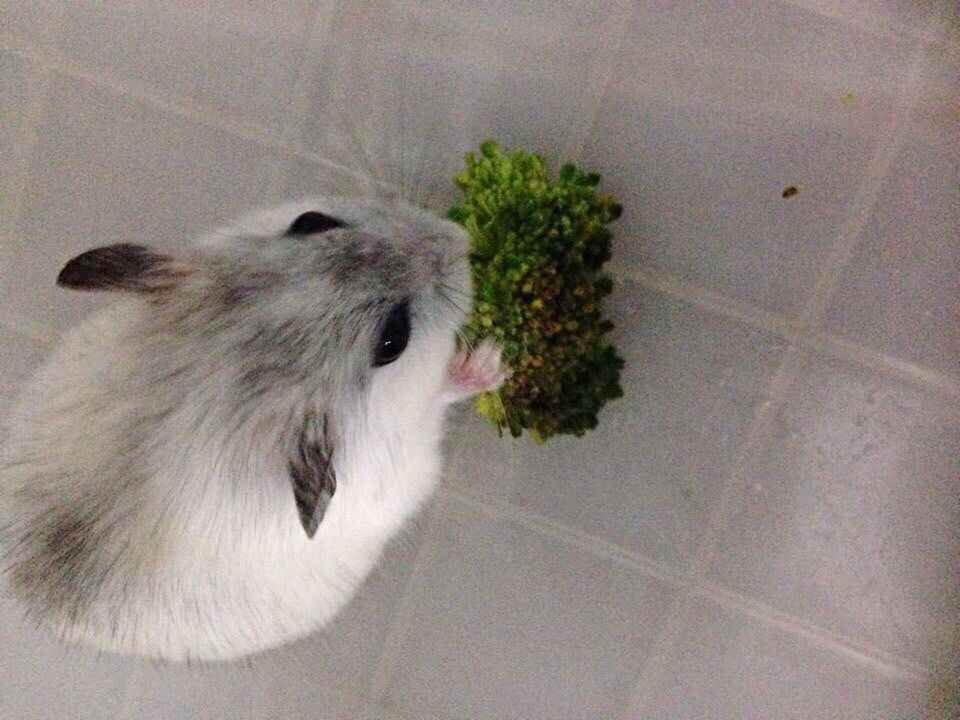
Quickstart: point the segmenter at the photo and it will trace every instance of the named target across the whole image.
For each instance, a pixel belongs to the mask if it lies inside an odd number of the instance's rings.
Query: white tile
[[[313,101],[304,130],[304,142],[312,149],[357,169],[369,164],[372,176],[406,186],[409,194],[436,197],[436,207],[443,207],[457,196],[451,179],[462,167],[462,155],[490,136],[509,146],[520,145],[555,158],[576,115],[594,57],[604,38],[597,31],[614,5],[606,3],[497,3],[495,7],[478,8],[474,3],[429,1],[412,4],[395,1],[352,3],[338,18],[328,59],[316,72]]]
[[[951,145],[955,150],[960,132],[960,118],[957,113],[957,99],[960,94],[960,25],[952,23],[952,42],[936,45],[925,46],[923,60],[909,131],[933,144]]]
[[[638,552],[682,566],[689,560],[696,548],[765,385],[786,347],[781,339],[694,308],[683,303],[626,283],[616,288],[610,315],[618,325],[614,337],[627,363],[623,376],[624,398],[611,403],[599,416],[599,427],[582,438],[554,438],[542,447],[526,441],[520,445],[511,500],[516,504]],[[485,455],[472,458],[479,474],[486,465]]]
[[[7,429],[9,425],[9,414],[15,398],[14,389],[0,385],[0,446],[5,441]],[[1,596],[3,591],[0,591]]]
[[[621,59],[582,159],[604,175],[605,187],[619,198],[626,211],[616,230],[615,262],[649,265],[768,309],[794,314],[801,309],[852,201],[906,75],[913,42],[875,36],[799,8],[760,0],[734,3],[640,2]],[[801,192],[785,200],[781,192],[793,185]]]
[[[22,611],[0,593],[0,718],[22,720],[48,720],[52,718],[68,718],[80,720],[110,720],[119,716],[121,702],[130,680],[132,663],[128,660],[81,649],[64,649],[52,635],[36,631],[31,623],[23,619]]]
[[[301,0],[281,3],[219,3],[208,0],[177,0],[165,3],[132,3],[121,0],[98,2],[84,1],[67,4],[61,43],[64,52],[82,62],[122,78],[128,78],[171,98],[196,104],[223,115],[279,132],[292,104],[295,85],[305,61],[304,48],[313,13],[330,12],[330,2]]]
[[[241,662],[225,664],[184,666],[168,665],[151,666],[141,662],[133,661],[136,665],[131,686],[126,695],[128,703],[118,716],[124,720],[139,718],[154,718],[158,720],[184,720],[188,718],[214,718],[229,717],[238,720],[254,720],[255,716],[250,713],[251,704],[255,701],[254,689],[261,676],[257,669]]]
[[[451,454],[444,483],[483,500],[504,501],[509,500],[515,485],[515,462],[524,441],[513,439],[507,431],[502,437],[493,425],[476,414],[472,401],[464,401],[450,414],[448,422],[448,436],[456,447],[456,452]]]
[[[771,2],[764,0],[739,0],[733,3],[700,3],[695,0],[640,0],[627,56],[638,64],[633,67],[640,73],[628,77],[640,88],[645,84],[643,60],[659,54],[683,61],[696,57],[713,59],[713,66],[751,68],[763,67],[766,74],[755,78],[777,98],[788,102],[794,83],[806,93],[809,87],[819,88],[821,94],[835,94],[840,88],[853,93],[896,90],[906,76],[913,39],[879,36],[803,7],[803,3]],[[752,95],[754,88],[728,88],[727,100],[737,100],[739,91]],[[708,85],[712,76],[709,67],[702,67],[702,79]],[[679,77],[680,87],[685,85],[685,78]]]
[[[57,76],[51,89],[54,100],[40,130],[15,237],[6,256],[7,277],[0,291],[0,316],[21,317],[62,328],[105,300],[95,294],[74,293],[55,288],[54,281],[61,267],[73,256],[92,247],[121,242],[162,245],[182,242],[263,202],[262,193],[274,155],[263,148],[198,123],[171,116],[80,80]]]
[[[48,50],[54,46],[59,30],[64,4],[53,0],[0,0],[0,38],[6,44],[22,48],[30,48]]]
[[[641,110],[646,103],[700,104],[713,110],[719,119],[736,110],[772,114],[766,126],[776,128],[776,118],[808,126],[828,126],[866,137],[873,137],[887,120],[908,71],[914,39],[889,34],[879,35],[791,3],[750,0],[732,3],[699,3],[694,0],[641,0],[637,9],[614,85],[618,93],[633,98]]]
[[[424,587],[387,701],[413,716],[558,718],[563,717],[615,717],[621,712],[630,686],[667,610],[673,592],[655,580],[628,572],[559,542],[534,535],[530,531],[457,505],[441,527],[440,555],[426,574]]]
[[[311,161],[297,157],[292,158],[281,158],[282,168],[282,176],[277,188],[277,200],[284,201],[320,195],[334,195],[363,196],[371,192],[369,183],[357,173],[346,170],[339,166]]]
[[[914,142],[907,145],[892,165],[871,217],[840,280],[824,321],[827,329],[897,357],[924,365],[960,378],[960,250],[960,144],[944,142],[936,144]]]
[[[21,384],[37,367],[46,355],[49,349],[47,344],[17,331],[0,322],[0,386],[14,388]]]
[[[621,266],[651,266],[738,299],[788,314],[798,314],[816,282],[816,278],[843,221],[875,146],[871,140],[828,126],[818,126],[754,108],[671,100],[657,97],[631,98],[628,89],[618,88],[611,93],[585,150],[584,163],[604,173],[603,188],[615,195],[624,206],[624,215],[614,227],[614,264]],[[783,190],[795,185],[800,193],[783,199]]]
[[[921,717],[925,689],[922,684],[891,680],[799,638],[701,600],[695,602],[686,620],[686,627],[677,643],[674,661],[664,669],[649,701],[639,716],[646,720],[691,718],[709,718],[713,720],[766,720],[770,718],[803,720],[845,718],[896,718]]]
[[[788,0],[794,4],[811,9],[850,24],[886,34],[904,34],[930,41],[938,41],[943,39],[944,33],[939,29],[930,28],[931,21],[955,11],[951,6],[951,0]]]
[[[407,710],[394,704],[386,702],[380,704],[375,708],[364,716],[364,720],[452,720],[451,718],[445,717],[431,712],[426,714],[423,710],[413,711]]]
[[[1,281],[7,253],[7,238],[12,235],[16,209],[29,157],[29,146],[26,139],[30,130],[29,121],[31,106],[36,100],[36,82],[40,74],[35,65],[29,61],[10,53],[0,53],[0,165],[4,170],[0,177],[0,277]]]
[[[748,459],[743,473],[747,494],[740,498],[717,549],[710,576],[719,583],[839,633],[932,666],[946,661],[957,616],[956,560],[960,553],[960,505],[956,502],[960,469],[960,414],[955,407],[913,388],[837,361],[812,358],[785,403],[772,420],[767,440]]]

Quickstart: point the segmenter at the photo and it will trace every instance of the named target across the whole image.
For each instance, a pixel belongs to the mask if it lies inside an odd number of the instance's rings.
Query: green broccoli
[[[566,163],[554,182],[550,179],[546,162],[541,156],[517,150],[506,155],[492,140],[480,146],[480,154],[467,153],[465,170],[454,179],[465,199],[450,209],[449,216],[465,227],[472,239],[470,259],[475,296],[471,315],[462,333],[465,342],[473,344],[490,335],[502,345],[504,359],[514,374],[497,393],[482,393],[475,402],[478,413],[492,422],[502,434],[504,427],[516,438],[526,428],[533,439],[541,443],[556,434],[582,435],[597,425],[597,413],[607,401],[622,396],[619,378],[624,362],[605,336],[614,326],[602,317],[602,301],[612,288],[612,280],[601,268],[610,257],[611,232],[605,226],[620,216],[622,209],[610,195],[597,193],[600,176]]]

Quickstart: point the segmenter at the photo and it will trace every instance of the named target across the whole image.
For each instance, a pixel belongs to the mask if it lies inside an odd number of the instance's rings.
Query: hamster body
[[[130,245],[103,247],[77,257],[64,268],[58,283],[69,288],[117,292],[117,301],[72,329],[23,392],[14,409],[0,463],[0,567],[28,615],[67,639],[106,650],[177,660],[234,658],[281,644],[324,626],[348,601],[391,539],[432,493],[440,473],[444,412],[450,403],[503,382],[498,351],[488,344],[468,356],[456,350],[455,336],[470,298],[464,230],[411,206],[340,198],[319,198],[254,215],[171,253]]]

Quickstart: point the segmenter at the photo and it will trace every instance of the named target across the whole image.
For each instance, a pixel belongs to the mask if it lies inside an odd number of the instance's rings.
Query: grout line
[[[191,119],[268,148],[279,149],[298,157],[341,169],[362,178],[363,173],[297,147],[295,139],[287,132],[292,128],[289,122],[277,136],[259,123],[238,121],[182,96],[163,94],[152,89],[149,84],[116,75],[108,69],[95,67],[67,55],[33,45],[8,33],[0,32],[0,50],[31,60],[63,74],[82,79],[174,115]],[[609,40],[601,47],[595,68],[589,77],[587,90],[579,100],[584,110],[576,115],[584,120],[567,133],[562,152],[573,159],[581,153],[584,141],[592,126],[607,88],[613,77],[634,9],[631,0],[621,0],[621,4],[605,19],[603,27]],[[329,35],[337,15],[336,7],[327,12],[316,11],[307,40],[305,66],[310,65],[328,45]],[[291,118],[308,108],[305,75],[301,72],[292,99]],[[805,108],[797,106],[775,110],[793,117]],[[271,178],[269,186],[274,187],[282,171],[278,169]],[[786,0],[806,8],[809,3]],[[740,66],[735,61],[730,67]]]
[[[414,613],[425,590],[425,577],[440,551],[442,526],[448,514],[447,496],[443,493],[437,493],[433,506],[429,510],[425,534],[422,539],[408,579],[395,612],[376,667],[363,696],[361,710],[353,715],[360,717],[369,717],[385,702],[391,684],[402,659],[402,655],[411,626]]]
[[[341,5],[340,0],[332,0],[328,7],[318,3],[315,7],[306,34],[304,56],[285,117],[282,132],[283,141],[289,147],[302,147],[302,132],[304,123],[310,110],[312,97],[311,89],[315,79],[315,70],[319,65],[319,60],[327,49],[331,33]],[[267,197],[272,200],[280,196],[291,165],[292,154],[277,159],[267,185]]]
[[[439,551],[440,530],[448,511],[445,494],[438,490],[432,507],[428,510],[425,522],[426,527],[408,579],[403,590],[399,604],[393,616],[376,668],[363,697],[361,712],[356,714],[360,717],[373,717],[379,707],[385,702],[390,685],[399,663],[401,654],[410,630],[413,614],[424,589],[424,574],[433,563]],[[463,437],[456,440],[449,449],[449,459],[446,465],[447,470],[452,469],[462,453]],[[443,477],[439,480],[442,488]]]
[[[881,133],[876,150],[867,168],[864,179],[859,186],[851,204],[851,208],[827,259],[801,318],[802,325],[805,329],[816,328],[838,283],[843,269],[852,255],[863,232],[869,221],[893,162],[899,153],[902,145],[901,129],[908,122],[911,110],[916,101],[920,84],[920,75],[925,57],[922,45],[913,52],[903,92],[895,105],[890,119]]]
[[[801,330],[814,330],[839,280],[843,268],[851,256],[879,195],[883,180],[899,150],[900,136],[898,131],[908,117],[915,98],[924,50],[922,43],[916,43],[907,77],[889,119],[882,132],[865,178],[854,197],[848,217],[843,223],[800,319]],[[707,527],[689,570],[693,584],[704,582],[724,529],[731,518],[735,499],[741,495],[745,464],[751,453],[765,438],[772,418],[784,402],[791,386],[807,357],[808,351],[791,342],[784,358],[768,383],[762,400],[756,409],[742,446],[732,462],[719,499],[709,518]],[[629,697],[623,717],[642,717],[665,668],[672,662],[680,636],[686,626],[694,595],[691,591],[682,591],[672,605]]]
[[[624,548],[536,513],[505,502],[492,502],[481,499],[461,490],[443,488],[441,493],[452,501],[478,511],[488,516],[511,522],[535,533],[577,548],[604,560],[654,578],[679,590],[686,590],[695,596],[705,598],[730,611],[747,615],[766,624],[807,639],[834,653],[870,667],[879,673],[899,680],[924,681],[931,677],[932,671],[918,663],[829,630],[709,581],[694,582],[690,573]]]
[[[594,126],[609,86],[616,72],[628,31],[636,11],[634,0],[621,0],[618,6],[611,10],[596,33],[604,39],[593,62],[593,68],[587,79],[584,92],[580,95],[578,112],[573,115],[577,119],[565,135],[561,153],[564,162],[578,160]]]
[[[68,57],[11,42],[5,35],[0,34],[0,47],[13,54],[44,65],[52,71],[93,84],[178,117],[193,119],[203,124],[222,130],[242,139],[252,141],[269,148],[283,148],[284,144],[279,139],[267,137],[260,127],[252,123],[233,121],[222,115],[195,104],[184,98],[171,99],[151,89],[147,84],[128,78],[121,79],[107,70],[93,68]]]
[[[491,502],[480,499],[463,490],[443,488],[441,493],[458,503],[521,526],[541,536],[548,537],[578,548],[596,556],[643,573],[675,587],[685,587],[689,585],[689,579],[686,573],[666,563],[650,558],[547,517],[506,502]]]
[[[0,32],[0,49],[39,64],[56,73],[84,81],[171,115],[190,120],[250,142],[267,149],[277,150],[287,154],[361,179],[366,177],[355,169],[342,165],[320,155],[295,146],[283,138],[272,135],[262,126],[256,123],[237,121],[181,97],[171,98],[155,92],[146,84],[130,79],[121,79],[105,70],[97,70],[66,57],[38,50],[12,41]]]
[[[881,352],[869,347],[825,331],[803,331],[801,322],[701,287],[666,273],[648,268],[637,268],[614,272],[616,280],[632,280],[643,287],[688,303],[693,306],[743,323],[778,336],[801,347],[890,376],[952,400],[960,400],[960,379]]]
[[[792,344],[787,350],[784,359],[767,386],[766,399],[761,401],[748,428],[744,442],[731,464],[730,472],[715,506],[711,513],[697,552],[690,563],[688,573],[692,584],[704,577],[714,554],[716,546],[741,486],[742,467],[751,452],[762,440],[773,416],[783,402],[804,356]],[[694,596],[692,588],[682,590],[672,604],[628,698],[622,718],[643,717],[645,708],[664,670],[674,658],[676,646],[685,627]]]
[[[810,336],[802,336],[801,341],[805,346],[836,358],[865,367],[918,386],[922,389],[935,391],[942,395],[954,400],[960,400],[960,380],[938,371],[923,367],[911,362],[887,355],[862,345],[825,332],[820,332]]]
[[[764,330],[789,340],[797,339],[800,328],[799,322],[749,303],[727,297],[717,292],[703,288],[666,273],[649,268],[640,268],[617,272],[617,276],[637,282],[641,286],[689,303],[699,308]]]
[[[309,90],[314,86],[316,76],[315,72],[328,49],[331,35],[339,17],[342,4],[342,0],[328,0],[327,6],[316,10],[308,31],[304,53],[304,60],[294,90],[284,129],[284,137],[290,144],[295,144],[302,139],[303,122],[309,114],[312,104],[312,96]]]
[[[878,673],[894,679],[915,682],[926,682],[933,676],[932,671],[916,662],[890,653],[859,641],[825,629],[811,622],[776,609],[762,602],[707,581],[703,581],[693,589],[694,593],[726,608],[738,611],[771,626],[801,637],[837,654],[845,656],[854,661],[870,667]]]

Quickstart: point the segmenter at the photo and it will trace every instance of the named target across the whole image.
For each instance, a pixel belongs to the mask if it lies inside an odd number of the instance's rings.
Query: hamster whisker
[[[455,310],[462,313],[464,311],[449,298],[442,293],[438,293],[438,297],[445,303],[450,307]]]
[[[448,289],[469,300],[472,300],[472,294],[460,288],[455,287],[450,285],[446,280],[446,273],[443,273],[441,277],[441,283]]]
[[[450,260],[445,269],[445,270],[469,258],[472,250],[468,250],[464,252]]]
[[[449,285],[441,281],[437,285],[444,290],[453,294],[457,299],[465,302],[468,306],[472,304],[473,299],[470,294]]]
[[[406,150],[407,142],[406,133],[407,97],[405,80],[408,73],[404,72],[400,74],[399,82],[400,84],[400,110],[399,115],[400,125],[399,138],[400,184],[406,194],[408,188],[408,182],[406,162]]]
[[[468,339],[466,335],[462,330],[458,328],[456,332],[457,337],[460,341],[464,347],[466,347],[469,353],[473,353],[475,351],[475,347],[473,343]]]
[[[455,309],[464,314],[469,314],[467,310],[464,307],[442,292],[438,292],[439,297],[440,297]],[[437,287],[441,289],[451,290],[453,289],[441,283]]]

